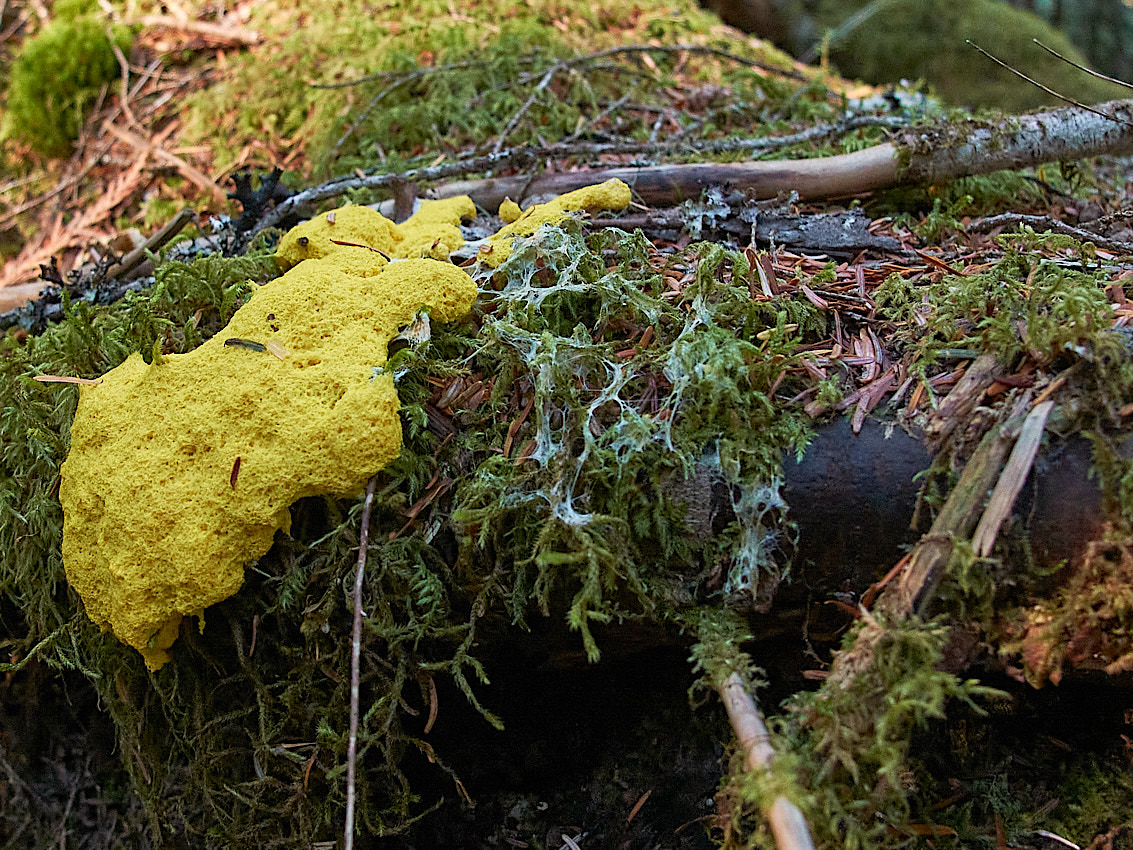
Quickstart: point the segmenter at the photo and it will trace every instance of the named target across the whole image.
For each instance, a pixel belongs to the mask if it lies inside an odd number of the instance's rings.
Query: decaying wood
[[[991,554],[1001,526],[1013,509],[1017,497],[1030,473],[1041,442],[1047,419],[1054,407],[1054,401],[1048,400],[1035,405],[1024,422],[1015,445],[972,538],[972,546],[977,556],[986,557]]]
[[[46,285],[42,280],[29,283],[0,287],[0,313],[4,313],[18,308],[38,297]]]
[[[994,485],[1019,433],[1021,406],[1017,404],[1015,414],[1005,422],[997,424],[990,429],[966,464],[960,479],[943,505],[930,530],[918,543],[907,566],[895,584],[890,584],[883,592],[877,603],[877,610],[898,619],[925,614],[952,556],[956,541],[969,539],[984,510],[988,493]]]
[[[749,771],[768,771],[775,753],[770,744],[767,730],[754,701],[745,688],[739,675],[733,672],[718,690],[739,744],[745,755],[746,765]],[[764,811],[779,850],[814,850],[814,845],[807,822],[799,808],[784,796],[780,795]]]
[[[930,445],[936,450],[951,436],[958,424],[968,421],[971,413],[998,376],[1006,371],[1003,365],[993,353],[983,353],[972,362],[958,382],[931,415],[925,427],[926,436]]]

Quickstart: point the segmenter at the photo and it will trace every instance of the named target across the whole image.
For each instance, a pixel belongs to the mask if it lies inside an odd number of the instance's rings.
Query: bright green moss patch
[[[1057,102],[1055,98],[1026,83],[965,43],[969,39],[1022,73],[1038,80],[1063,95],[1089,104],[1124,97],[1120,86],[1103,82],[1058,61],[1033,43],[1035,38],[1079,64],[1088,63],[1063,33],[1032,15],[995,0],[891,0],[833,45],[832,58],[844,73],[876,83],[923,77],[946,102],[975,107],[996,107],[1009,111],[1022,111]],[[816,15],[826,27],[837,28],[868,4],[866,0],[823,0]]]
[[[107,31],[112,33],[115,45],[125,56],[129,54],[132,34],[126,27],[110,27],[97,12],[97,5],[73,4],[58,4],[55,19],[37,34],[26,41],[10,70],[3,134],[27,144],[40,154],[52,157],[68,156],[82,126],[86,109],[98,95],[100,87],[120,77],[121,70]]]
[[[962,276],[949,275],[924,287],[893,275],[874,294],[887,316],[903,325],[903,333],[927,355],[944,348],[965,348],[996,353],[1005,364],[1026,352],[1044,366],[1060,356],[1087,356],[1102,365],[1113,362],[1122,347],[1118,335],[1108,332],[1113,310],[1104,291],[1109,276],[1103,272],[1080,271],[1043,254],[1043,249],[1068,248],[1087,256],[1090,250],[1068,237],[1036,233],[1028,227],[1019,234],[999,237],[1006,250],[1003,258],[988,270]]]

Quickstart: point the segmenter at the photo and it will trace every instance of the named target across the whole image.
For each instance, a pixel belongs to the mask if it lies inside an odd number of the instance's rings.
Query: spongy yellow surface
[[[520,213],[516,204],[506,200],[500,207],[500,217],[509,223],[487,239],[477,259],[494,269],[510,256],[512,237],[533,235],[543,224],[558,224],[571,212],[624,209],[632,200],[631,189],[620,179],[612,179],[603,183],[586,187],[561,195],[549,202],[530,207]]]
[[[295,227],[284,236],[277,249],[277,258],[284,269],[292,267],[305,260],[325,257],[341,249],[334,241],[359,244],[378,249],[392,257],[405,259],[426,256],[443,259],[465,243],[458,226],[462,219],[475,217],[475,205],[467,195],[437,201],[423,200],[417,212],[402,224],[396,224],[369,207],[352,205],[319,216]]]
[[[64,511],[63,556],[69,582],[81,596],[92,620],[138,650],[155,671],[167,661],[182,620],[234,594],[243,582],[244,566],[269,550],[276,530],[289,528],[289,505],[301,497],[320,494],[350,495],[398,455],[401,445],[400,406],[391,375],[383,373],[389,341],[426,305],[434,321],[454,321],[469,312],[477,290],[469,275],[441,258],[464,243],[457,223],[476,212],[471,200],[465,197],[423,203],[417,215],[398,226],[366,207],[346,206],[296,227],[282,239],[276,256],[287,273],[256,291],[220,333],[189,354],[165,356],[148,366],[138,353],[104,376],[100,385],[81,387],[68,456],[62,467],[60,497]],[[631,199],[626,184],[613,180],[529,209],[493,237],[492,266],[506,258],[512,236],[526,235],[579,209],[622,209]],[[400,259],[390,263],[372,247]]]
[[[325,239],[325,253],[297,264],[282,277],[258,289],[225,329],[190,354],[168,356],[148,366],[138,353],[104,376],[102,384],[82,388],[59,493],[65,513],[63,555],[68,578],[94,621],[140,651],[151,670],[167,662],[180,620],[232,595],[242,584],[245,565],[267,552],[276,530],[289,528],[288,506],[301,497],[317,494],[350,495],[399,454],[401,443],[400,406],[391,375],[381,373],[390,339],[426,304],[434,321],[452,321],[469,312],[477,289],[466,273],[446,262],[422,258],[391,262],[364,248],[342,248]],[[453,239],[443,215],[436,218],[433,240],[423,230],[412,230],[395,244],[408,253],[436,239]],[[360,227],[362,206],[337,210],[335,228]],[[233,338],[271,347],[266,351],[225,343]],[[361,242],[373,233],[351,230]],[[388,254],[404,253],[385,242]],[[294,231],[284,240],[295,246]]]

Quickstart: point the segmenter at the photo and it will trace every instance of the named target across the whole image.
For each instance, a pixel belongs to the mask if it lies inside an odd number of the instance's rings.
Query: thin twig
[[[377,80],[398,77],[391,86],[399,86],[403,84],[432,74],[481,66],[488,64],[487,60],[476,59],[433,66],[421,67],[413,71],[406,72],[390,71],[377,72],[346,81],[330,83],[310,83],[312,88],[326,90],[350,87]]]
[[[777,68],[749,59],[719,48],[687,44],[670,46],[642,45],[624,45],[562,60],[546,70],[527,99],[513,115],[499,136],[493,148],[493,152],[499,152],[507,138],[533,104],[541,92],[545,90],[557,73],[608,57],[633,53],[643,53],[660,52],[664,53],[685,52],[715,56],[801,81],[805,81],[805,77],[797,72]]]
[[[539,81],[534,92],[511,119],[497,140],[494,150],[498,152],[509,134],[533,103],[539,92],[544,90],[559,71],[607,57],[632,53],[665,53],[684,52],[715,56],[800,82],[806,82],[807,78],[799,71],[777,67],[718,48],[699,45],[681,44],[677,45],[623,45],[559,61],[538,75]],[[368,102],[359,115],[336,142],[333,151],[335,155],[377,105],[391,93],[406,84],[436,73],[478,66],[486,64],[483,60],[469,60],[413,70],[395,80]],[[328,89],[345,87],[396,75],[396,72],[380,72],[341,83],[314,84],[315,88]],[[516,84],[524,84],[534,79],[537,73],[523,74],[516,80]],[[523,57],[520,62],[533,62],[535,57]]]
[[[557,72],[568,69],[574,63],[568,62],[559,62],[546,71],[527,99],[513,115],[499,135],[492,149],[492,153],[499,153],[505,141],[538,97],[541,92],[545,90]]]
[[[966,227],[967,231],[986,232],[1001,226],[1026,225],[1037,231],[1041,228],[1085,242],[1090,242],[1099,248],[1122,254],[1133,254],[1133,243],[1109,238],[1083,228],[1073,226],[1052,217],[1014,213],[1005,213],[972,220]]]
[[[1054,56],[1064,62],[1094,77],[1129,89],[1133,89],[1133,84],[1104,74],[1082,65],[1070,59],[1057,51],[1044,44],[1037,39],[1032,39],[1034,43]]]
[[[374,475],[367,483],[361,519],[359,549],[353,593],[353,624],[351,654],[351,678],[349,731],[347,753],[347,778],[346,821],[344,829],[344,850],[352,850],[354,835],[354,815],[356,792],[356,766],[360,695],[360,664],[362,629],[362,593],[368,546],[369,526],[376,480]]]
[[[860,115],[832,124],[816,126],[788,136],[757,138],[742,138],[650,144],[636,143],[585,143],[569,142],[538,146],[519,146],[494,153],[462,156],[453,161],[396,173],[376,173],[337,178],[294,195],[267,213],[256,226],[253,233],[275,226],[300,205],[336,197],[351,191],[362,189],[388,188],[402,182],[426,182],[484,172],[490,173],[504,166],[520,168],[526,163],[551,158],[642,153],[659,154],[683,152],[717,153],[743,151],[766,153],[797,144],[814,141],[867,126],[908,127],[908,122],[895,116]]]
[[[770,744],[767,730],[754,701],[745,688],[741,677],[733,672],[718,690],[741,748],[744,753],[748,770],[768,772],[775,753]],[[814,850],[814,844],[805,818],[797,806],[781,794],[764,810],[779,850]]]
[[[217,23],[192,20],[183,20],[175,17],[163,15],[144,15],[138,21],[142,26],[175,30],[197,35],[214,42],[247,46],[258,44],[262,39],[260,32],[235,25],[228,26],[223,19]]]
[[[120,106],[129,124],[138,126],[138,122],[130,106],[130,70],[129,61],[115,40],[114,35],[108,24],[105,29],[108,41],[119,65],[121,73],[121,82],[122,88],[120,98]]]
[[[158,251],[183,229],[189,222],[197,220],[197,215],[193,209],[185,207],[168,222],[141,244],[122,257],[119,261],[106,270],[106,279],[112,279],[130,271],[142,263],[150,252]]]
[[[1067,97],[1023,73],[1017,69],[999,59],[976,44],[971,40],[967,38],[966,43],[997,64],[1048,94],[1064,102],[1085,110],[1128,127],[1133,127],[1133,123],[1117,117],[1109,115],[1071,98]]]

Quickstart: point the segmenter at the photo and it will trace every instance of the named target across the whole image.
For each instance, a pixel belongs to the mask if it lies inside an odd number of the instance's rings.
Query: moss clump
[[[656,102],[662,76],[679,60],[676,54],[654,54],[653,72],[635,54],[577,66],[537,90],[542,75],[560,60],[621,44],[714,44],[788,69],[790,60],[776,49],[742,40],[690,0],[613,0],[592,8],[550,0],[480,0],[463,4],[455,16],[447,0],[390,3],[377,8],[360,0],[347,0],[324,10],[295,0],[255,9],[250,24],[265,33],[272,52],[268,57],[260,46],[233,57],[225,78],[188,102],[186,120],[187,132],[213,145],[219,169],[251,139],[264,139],[265,132],[285,141],[288,149],[302,144],[316,174],[342,173],[357,168],[390,167],[426,152],[456,153],[493,139],[516,117],[505,145],[556,140],[582,129],[610,103],[626,95],[635,103]],[[683,73],[728,85],[736,95],[720,113],[747,129],[768,100],[784,103],[792,87],[746,68],[691,54]],[[752,110],[736,106],[745,101],[741,79],[750,84]],[[359,80],[358,84],[339,88],[314,88],[311,83],[333,86]],[[518,115],[529,97],[533,99],[523,115]]]
[[[909,79],[926,79],[943,99],[952,104],[1022,111],[1054,102],[1053,98],[982,56],[965,42],[969,39],[1013,67],[1065,95],[1091,104],[1125,96],[1121,87],[1100,81],[1056,60],[1032,43],[1035,38],[1074,61],[1088,64],[1066,36],[1033,15],[994,0],[892,0],[832,46],[832,57],[844,73],[877,83]],[[817,15],[824,25],[835,28],[869,1],[824,0]]]
[[[55,19],[34,36],[28,39],[11,67],[3,135],[28,145],[39,154],[50,157],[68,156],[83,124],[86,109],[97,96],[100,87],[117,79],[121,72],[114,46],[128,56],[132,39],[132,32],[127,27],[111,26],[80,3],[57,5]]]
[[[1111,322],[1112,310],[1105,292],[1107,276],[1069,269],[1040,253],[1042,249],[1066,249],[1085,254],[1091,249],[1070,238],[1051,234],[1038,234],[1025,226],[1020,234],[999,237],[1006,250],[1003,258],[985,272],[964,276],[949,275],[922,288],[895,275],[888,278],[874,295],[886,316],[903,325],[902,332],[931,360],[939,349],[964,347],[993,352],[1005,363],[1011,362],[1025,352],[1044,366],[1063,356],[1086,356],[1105,368],[1120,363],[1121,344],[1119,335],[1103,331]],[[931,307],[924,315],[926,301]]]
[[[965,681],[938,669],[949,628],[940,624],[911,621],[896,625],[869,619],[847,635],[842,646],[845,652],[864,637],[873,648],[871,663],[812,693],[802,693],[786,701],[784,714],[770,721],[775,758],[770,773],[746,773],[740,755],[733,760],[732,777],[726,787],[734,832],[746,843],[734,846],[775,848],[776,844],[760,811],[782,793],[801,807],[818,847],[843,847],[853,850],[906,845],[909,838],[900,831],[910,821],[912,786],[908,755],[914,731],[934,718],[943,718],[950,702],[959,701],[979,713],[973,699],[999,693],[970,680]]]

